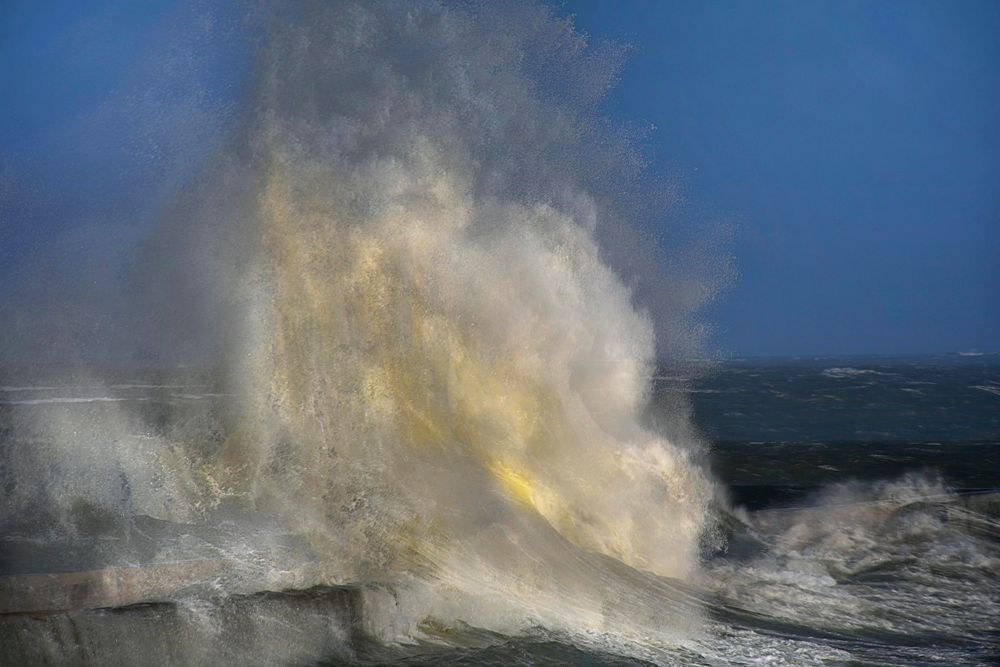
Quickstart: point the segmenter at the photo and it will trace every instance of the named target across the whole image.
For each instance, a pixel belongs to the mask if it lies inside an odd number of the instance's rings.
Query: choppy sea
[[[709,463],[737,510],[740,524],[730,535],[726,549],[705,555],[703,587],[698,594],[710,612],[705,634],[689,646],[641,657],[597,651],[540,631],[537,638],[408,658],[416,664],[626,665],[630,664],[739,665],[985,665],[1000,664],[1000,507],[996,494],[1000,491],[1000,355],[953,355],[733,359],[695,375],[666,371],[655,380],[655,403],[674,408],[677,394],[690,396],[696,423],[710,444]]]
[[[650,589],[661,589],[704,616],[698,633],[672,647],[649,647],[597,637],[573,636],[543,628],[511,638],[469,627],[435,642],[412,646],[365,645],[319,659],[323,664],[535,665],[623,665],[646,664],[709,665],[990,665],[1000,661],[1000,441],[1000,357],[993,355],[766,359],[734,359],[691,374],[664,369],[654,380],[653,409],[676,409],[680,396],[688,396],[694,420],[707,443],[706,460],[733,507],[722,527],[727,543],[706,546],[699,580],[683,584],[649,578]],[[206,406],[225,398],[212,383],[192,374],[170,382],[132,375],[115,384],[87,386],[5,384],[0,390],[0,412],[8,425],[26,411],[91,409],[121,401],[146,405],[155,422],[156,405]],[[25,569],[23,553],[0,558],[5,574]],[[5,447],[26,446],[7,439]],[[59,555],[48,554],[55,568]]]

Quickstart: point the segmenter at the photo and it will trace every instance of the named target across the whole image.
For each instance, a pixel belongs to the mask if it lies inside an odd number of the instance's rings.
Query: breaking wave
[[[621,49],[595,45],[540,6],[340,2],[255,9],[260,41],[254,83],[233,138],[197,180],[177,195],[152,238],[143,271],[164,295],[198,293],[210,317],[231,393],[223,426],[206,433],[198,424],[153,434],[122,405],[85,424],[68,411],[41,426],[56,443],[17,463],[20,479],[47,475],[48,507],[71,515],[83,500],[113,513],[195,523],[221,505],[240,504],[274,517],[310,542],[310,561],[270,563],[269,586],[385,582],[397,592],[377,635],[396,640],[415,637],[422,622],[463,623],[506,632],[537,626],[647,636],[684,634],[697,622],[698,609],[637,572],[683,581],[695,576],[715,494],[683,409],[665,419],[670,438],[647,426],[646,409],[657,358],[655,315],[662,357],[692,356],[701,333],[689,316],[712,292],[705,254],[688,263],[680,250],[664,260],[659,302],[637,305],[644,267],[619,260],[659,264],[626,219],[632,206],[663,212],[653,190],[636,206],[637,161],[625,143],[601,127],[595,106],[615,77]],[[38,497],[23,487],[8,512],[22,511]]]

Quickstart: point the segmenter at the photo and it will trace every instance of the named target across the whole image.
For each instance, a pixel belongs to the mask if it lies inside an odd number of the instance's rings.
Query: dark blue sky
[[[679,174],[688,198],[721,216],[732,216],[738,224],[734,246],[740,277],[711,311],[718,345],[731,354],[888,353],[1000,348],[1000,2],[962,0],[705,2],[568,2],[566,8],[591,36],[624,39],[635,47],[607,107],[617,117],[655,126],[645,152],[665,173]]]
[[[613,118],[641,127],[656,126],[642,148],[659,173],[679,179],[694,208],[737,223],[733,246],[740,278],[709,311],[717,347],[732,355],[1000,350],[1000,33],[1000,3],[990,1],[660,2],[567,2],[559,11],[575,15],[576,25],[595,37],[630,41],[634,49],[605,108]],[[8,284],[56,241],[86,257],[97,229],[128,237],[219,137],[245,65],[231,28],[200,18],[196,3],[6,2],[0,10],[0,280]]]

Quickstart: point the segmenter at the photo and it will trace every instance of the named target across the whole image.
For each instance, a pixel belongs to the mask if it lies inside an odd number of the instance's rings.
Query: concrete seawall
[[[313,663],[320,658],[337,662],[350,660],[365,639],[361,624],[361,590],[347,587],[319,587],[301,591],[267,592],[213,599],[142,603],[115,607],[39,612],[7,613],[0,616],[0,663],[12,665],[56,664],[147,665],[241,664],[248,665]]]
[[[395,595],[387,588],[375,585],[324,586],[298,590],[221,595],[219,583],[231,576],[235,563],[222,559],[196,559],[77,571],[0,575],[0,665],[68,664],[141,665],[241,664],[248,665],[315,663],[319,659],[341,664],[371,655],[379,631],[372,620],[394,617]],[[926,506],[938,509],[946,520],[963,522],[969,530],[995,540],[995,519],[1000,517],[1000,494],[992,489],[927,501]],[[730,548],[764,549],[764,545],[739,542],[746,526],[738,522],[732,524]]]

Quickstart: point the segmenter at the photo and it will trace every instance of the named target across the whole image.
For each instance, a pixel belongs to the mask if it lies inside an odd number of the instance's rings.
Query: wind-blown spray
[[[476,13],[435,4],[311,6],[269,35],[248,138],[252,215],[218,222],[232,234],[255,239],[249,257],[223,266],[223,281],[240,300],[238,365],[246,412],[244,424],[224,445],[219,464],[225,483],[254,495],[259,505],[297,518],[336,556],[340,577],[383,578],[402,571],[444,580],[476,559],[478,576],[534,589],[565,587],[543,554],[556,543],[613,558],[631,567],[681,579],[693,572],[713,490],[688,449],[644,428],[641,419],[655,362],[654,326],[633,304],[630,291],[605,263],[594,228],[617,223],[589,190],[588,156],[612,158],[593,143],[589,121],[563,99],[547,98],[530,69],[543,68],[605,86],[611,71],[568,26],[535,7]]]
[[[298,573],[284,584],[383,582],[402,592],[376,634],[411,636],[426,618],[511,631],[532,626],[673,635],[685,623],[670,614],[680,599],[652,574],[682,580],[695,574],[714,490],[695,458],[696,442],[679,413],[669,440],[648,427],[643,418],[657,358],[653,321],[635,302],[633,290],[610,265],[617,255],[599,240],[630,236],[619,194],[634,191],[635,160],[623,144],[599,132],[594,106],[614,77],[620,51],[594,47],[544,7],[347,2],[307,3],[259,12],[265,22],[254,87],[234,138],[194,185],[179,196],[153,240],[175,237],[166,247],[189,248],[184,271],[212,282],[199,310],[213,312],[233,387],[232,423],[216,452],[182,455],[198,446],[147,438],[142,449],[172,452],[156,475],[169,480],[150,501],[150,467],[109,464],[104,486],[128,486],[128,510],[184,522],[225,498],[248,503],[308,537],[316,558],[304,563],[272,563],[274,570]],[[694,352],[686,314],[708,290],[698,280],[676,274],[658,332],[672,353]],[[159,269],[172,260],[151,263],[147,272],[166,284],[185,278]],[[124,462],[142,455],[122,445]]]

